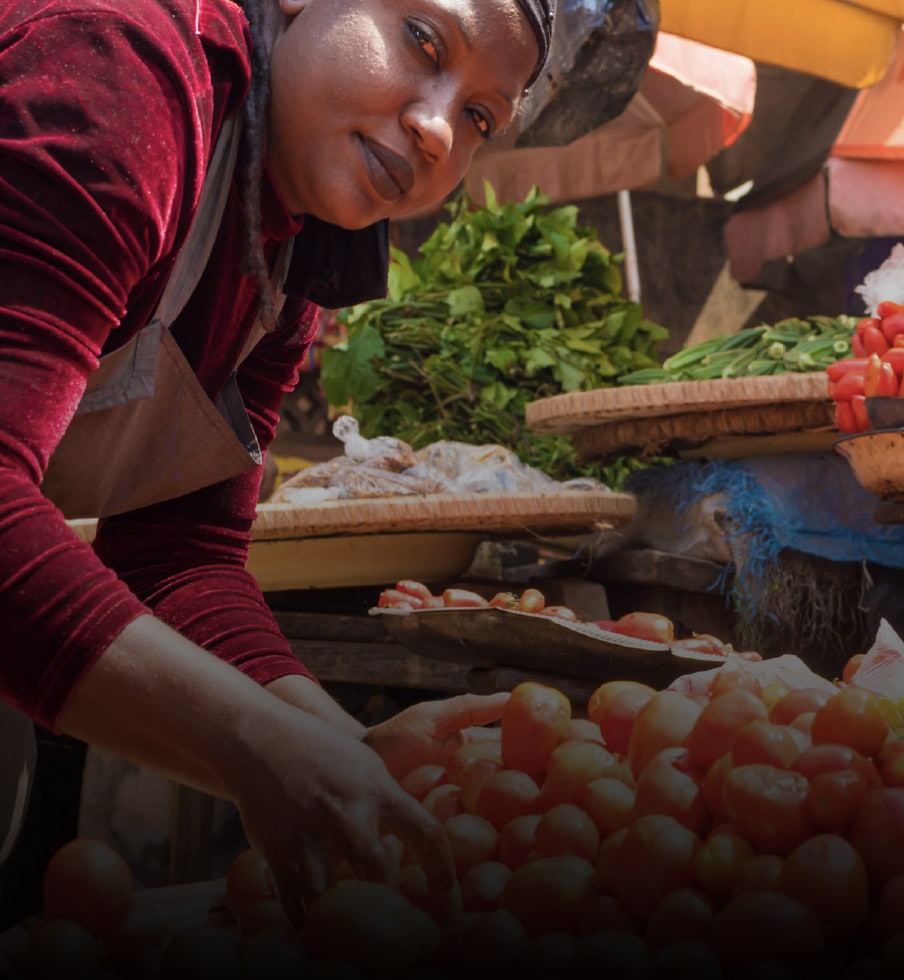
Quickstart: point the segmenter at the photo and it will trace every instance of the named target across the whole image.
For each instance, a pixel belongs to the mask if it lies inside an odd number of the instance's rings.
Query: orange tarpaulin
[[[747,56],[753,60],[812,74],[852,88],[864,88],[875,84],[883,77],[892,58],[904,14],[904,0],[734,0],[660,0],[660,28],[664,31]]]

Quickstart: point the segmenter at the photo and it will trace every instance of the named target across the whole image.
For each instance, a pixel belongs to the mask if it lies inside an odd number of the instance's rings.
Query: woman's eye
[[[476,109],[468,109],[481,138],[487,140],[493,135],[493,129],[491,121],[483,111]]]
[[[440,57],[439,47],[430,34],[417,24],[409,24],[408,29],[417,44],[434,65],[439,65]]]

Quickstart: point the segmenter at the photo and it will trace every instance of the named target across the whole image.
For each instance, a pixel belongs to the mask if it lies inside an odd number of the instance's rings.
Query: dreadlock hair
[[[245,213],[246,244],[243,271],[257,280],[260,299],[260,317],[265,327],[271,330],[277,317],[276,305],[270,280],[270,273],[263,249],[261,206],[261,187],[263,171],[263,155],[267,108],[270,91],[270,73],[261,0],[237,0],[248,21],[251,43],[250,59],[251,71],[250,86],[244,109],[244,117],[239,154],[238,182]]]

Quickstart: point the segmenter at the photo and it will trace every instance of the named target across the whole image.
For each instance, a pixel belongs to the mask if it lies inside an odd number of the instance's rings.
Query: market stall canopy
[[[499,199],[522,200],[534,184],[553,201],[573,200],[650,186],[662,177],[677,179],[689,176],[742,133],[752,114],[756,87],[756,69],[751,59],[659,32],[654,52],[637,92],[621,115],[564,146],[522,147],[488,151],[477,156],[466,177],[467,192],[476,200],[484,201],[483,184],[488,180]]]
[[[755,61],[801,71],[854,88],[864,88],[876,84],[884,76],[893,56],[901,23],[904,19],[904,0],[776,0],[660,0],[660,30],[748,56]]]
[[[740,282],[752,281],[766,262],[795,255],[817,248],[835,237],[854,239],[904,236],[904,34],[898,31],[899,39],[893,63],[885,77],[875,86],[859,93],[821,169],[789,193],[755,207],[747,207],[732,216],[726,224],[726,239],[733,276]]]

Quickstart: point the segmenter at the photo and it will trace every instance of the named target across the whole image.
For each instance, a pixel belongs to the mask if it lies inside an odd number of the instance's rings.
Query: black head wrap
[[[540,57],[527,83],[527,89],[531,86],[539,76],[548,58],[551,44],[555,14],[556,0],[517,0],[519,6],[524,13],[537,39],[540,50]]]

